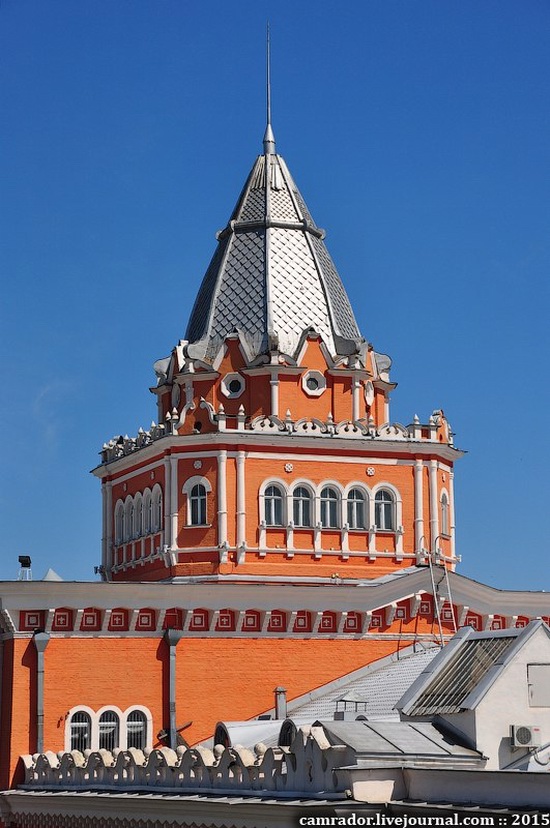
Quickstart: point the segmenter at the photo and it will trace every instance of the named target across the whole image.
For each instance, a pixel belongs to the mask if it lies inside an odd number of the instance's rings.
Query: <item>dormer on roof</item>
[[[541,770],[550,768],[550,628],[539,618],[522,627],[476,632],[470,627],[461,628],[451,641],[428,665],[396,705],[403,718],[411,721],[432,720],[447,727],[452,737],[460,736],[468,746],[480,751],[489,758],[488,768]]]

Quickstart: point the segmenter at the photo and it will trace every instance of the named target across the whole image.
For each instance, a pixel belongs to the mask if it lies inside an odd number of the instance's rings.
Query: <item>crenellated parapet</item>
[[[299,729],[290,747],[267,747],[262,743],[255,744],[253,751],[240,745],[232,747],[215,746],[213,750],[200,746],[192,748],[179,746],[175,751],[167,747],[150,750],[79,751],[26,755],[21,758],[25,769],[24,788],[44,790],[98,790],[115,789],[119,792],[134,790],[164,790],[182,793],[202,791],[249,793],[263,791],[294,794],[302,792],[332,794],[343,792],[348,784],[345,766],[354,762],[354,751],[344,745],[330,745],[322,727],[307,726]]]
[[[219,433],[244,433],[254,435],[264,434],[280,437],[291,437],[340,438],[346,440],[366,440],[380,443],[401,442],[445,445],[454,448],[453,433],[442,411],[436,409],[426,423],[421,423],[417,415],[408,426],[387,422],[377,426],[372,416],[351,420],[335,421],[330,411],[324,420],[316,417],[293,417],[292,412],[287,410],[284,419],[274,415],[249,416],[242,404],[235,415],[228,415],[222,403],[216,410],[210,402],[201,397],[200,408],[205,410],[213,430]],[[175,407],[171,414],[167,414],[165,424],[152,423],[147,432],[140,427],[136,437],[116,435],[102,446],[101,453],[102,464],[107,464],[151,446],[162,438],[178,436],[181,419]]]

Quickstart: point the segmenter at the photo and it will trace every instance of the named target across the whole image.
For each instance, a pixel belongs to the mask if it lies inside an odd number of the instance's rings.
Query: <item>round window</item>
[[[225,374],[221,382],[221,391],[226,397],[235,399],[241,396],[245,390],[245,381],[237,372]]]
[[[327,385],[325,376],[321,372],[314,370],[309,370],[303,376],[301,382],[303,389],[308,396],[315,397],[321,396],[326,389]]]

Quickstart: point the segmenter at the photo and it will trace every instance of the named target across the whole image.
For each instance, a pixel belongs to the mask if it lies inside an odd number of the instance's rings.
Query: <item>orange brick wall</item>
[[[191,719],[193,724],[184,735],[192,743],[210,736],[217,720],[238,720],[251,718],[273,706],[273,689],[279,685],[286,686],[290,700],[395,651],[399,646],[400,632],[433,632],[430,620],[417,617],[408,623],[396,622],[391,629],[396,632],[385,640],[313,638],[183,638],[177,646],[177,710],[178,726]],[[168,723],[167,681],[168,677],[168,648],[161,638],[75,638],[51,638],[45,653],[44,724],[44,745],[47,750],[63,750],[66,718],[70,708],[86,704],[95,710],[112,703],[123,710],[134,704],[145,705],[153,715],[153,736]],[[36,652],[31,639],[18,639],[5,645],[2,723],[2,755],[6,757],[0,783],[5,788],[20,782],[22,769],[18,765],[19,755],[36,751],[35,711],[36,677]],[[11,690],[11,652],[13,656],[13,694]],[[11,741],[7,738],[11,716]]]

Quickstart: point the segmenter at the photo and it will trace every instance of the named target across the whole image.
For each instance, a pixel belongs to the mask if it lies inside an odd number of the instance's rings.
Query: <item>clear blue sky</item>
[[[457,539],[464,574],[503,588],[550,589],[548,524],[549,412],[550,4],[545,0],[370,0],[359,2],[190,2],[177,0],[2,0],[0,7],[0,229],[3,455],[0,578],[16,578],[18,554],[31,554],[35,578],[52,565],[65,579],[89,579],[100,558],[100,484],[89,474],[103,441],[118,433],[133,434],[155,416],[152,363],[183,336],[195,293],[215,245],[214,232],[224,225],[261,144],[264,125],[264,28],[269,16],[272,31],[274,128],[278,144],[318,224],[327,228],[327,243],[347,288],[364,336],[394,359],[392,418],[405,424],[442,406],[467,454],[457,467]]]

